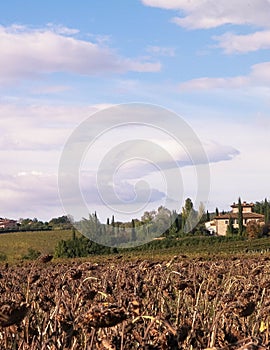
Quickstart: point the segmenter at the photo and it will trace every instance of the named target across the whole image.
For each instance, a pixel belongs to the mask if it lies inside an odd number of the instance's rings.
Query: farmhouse
[[[0,218],[0,230],[12,230],[18,228],[18,226],[17,221],[5,218]]]
[[[212,235],[216,235],[216,220],[212,220],[207,222],[206,221],[205,226],[206,230]]]
[[[231,206],[232,210],[230,213],[224,214],[219,215],[215,217],[216,229],[216,233],[223,236],[226,235],[228,225],[229,225],[230,218],[233,222],[233,226],[234,228],[238,228],[238,204],[234,203]],[[243,202],[242,205],[243,221],[243,225],[246,226],[248,222],[253,221],[260,222],[264,223],[264,215],[256,213],[253,212],[254,203],[249,203]]]

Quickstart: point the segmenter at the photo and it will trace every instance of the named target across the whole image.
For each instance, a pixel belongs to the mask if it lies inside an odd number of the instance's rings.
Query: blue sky
[[[0,119],[1,123],[0,158],[2,166],[0,172],[0,216],[16,218],[23,217],[37,217],[46,220],[64,213],[58,194],[58,167],[62,152],[70,135],[90,115],[114,104],[137,102],[159,105],[178,114],[190,125],[201,141],[209,160],[211,189],[207,205],[210,211],[217,207],[227,210],[230,204],[240,196],[243,200],[254,201],[269,197],[269,174],[270,82],[270,1],[222,0],[217,2],[193,0],[67,1],[11,1],[0,2]],[[145,172],[145,166],[133,164],[132,168],[137,177],[133,180],[121,178],[121,190],[126,189],[125,199],[133,191],[136,180],[144,179],[152,184],[154,196],[151,205],[156,208],[163,203],[166,191],[153,172]],[[91,173],[85,189],[90,211],[97,209],[102,218],[110,213],[94,196],[91,203],[91,195],[95,186],[95,169],[91,161],[96,164],[101,160],[97,146],[87,157]],[[186,196],[196,197],[192,174],[193,168],[189,163],[180,169],[185,179],[182,196],[176,197],[171,205],[179,210]],[[164,147],[168,144],[168,140],[159,135],[143,130],[139,132],[145,139],[162,140]],[[107,152],[109,145],[116,144],[119,135],[111,133],[107,138]],[[177,147],[170,144],[170,149],[179,163],[184,155],[180,152],[174,152]],[[126,129],[125,133],[132,135],[134,129]]]

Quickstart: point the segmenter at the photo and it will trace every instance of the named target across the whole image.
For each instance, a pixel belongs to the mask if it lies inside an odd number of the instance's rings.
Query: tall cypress
[[[233,220],[233,219],[230,215],[229,219],[229,223],[227,228],[227,232],[225,232],[229,235],[232,235],[234,233]]]
[[[131,235],[131,239],[132,241],[136,241],[136,235],[135,222],[133,218],[132,221],[132,226]]]
[[[268,224],[269,222],[269,204],[267,199],[265,197],[264,208],[264,218],[265,224]]]
[[[112,229],[112,234],[114,237],[115,233],[115,222],[114,215],[112,215],[111,223]]]
[[[241,237],[243,234],[243,210],[241,200],[241,199],[239,196],[238,203],[238,233]]]
[[[95,210],[94,217],[94,225],[95,227],[94,228],[96,237],[98,237],[98,220],[97,215]]]

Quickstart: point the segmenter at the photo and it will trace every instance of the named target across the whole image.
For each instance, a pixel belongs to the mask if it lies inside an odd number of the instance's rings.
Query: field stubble
[[[225,349],[269,349],[270,273],[270,259],[266,256],[208,260],[197,258],[192,259],[179,255],[170,260],[156,259],[136,259],[128,260],[121,256],[101,259],[96,263],[92,261],[45,262],[50,259],[40,259],[32,263],[23,263],[11,266],[3,265],[0,271],[0,349],[7,349],[132,349],[204,349],[208,348]]]

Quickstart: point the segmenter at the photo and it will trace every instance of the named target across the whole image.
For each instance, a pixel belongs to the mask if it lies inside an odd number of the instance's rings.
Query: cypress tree
[[[232,235],[234,233],[233,220],[233,219],[230,215],[229,220],[229,224],[227,228],[227,233],[228,235]]]
[[[136,240],[136,235],[135,222],[133,218],[132,221],[132,225],[131,236],[131,240],[134,241]]]
[[[180,217],[178,214],[175,221],[175,223],[177,231],[178,232],[179,232],[181,227],[180,221]]]
[[[114,215],[112,215],[111,226],[112,224],[112,234],[114,237],[115,233],[115,222]]]
[[[206,221],[209,222],[210,220],[210,215],[207,209],[206,216]]]
[[[97,215],[95,210],[94,216],[94,220],[95,230],[96,238],[98,235],[98,220]]]
[[[269,204],[267,199],[265,197],[264,208],[264,219],[266,225],[269,221]]]
[[[239,235],[242,236],[243,234],[243,210],[241,200],[239,196],[238,203],[238,228],[239,226],[238,231]]]
[[[76,232],[73,226],[72,233],[72,240],[75,241],[76,239]]]
[[[217,207],[216,208],[216,216],[219,216],[219,211]]]
[[[182,209],[182,228],[183,232],[189,233],[194,227],[196,222],[195,217],[195,211],[193,208],[193,204],[191,199],[189,198],[188,197],[185,201],[185,204],[183,208]]]

